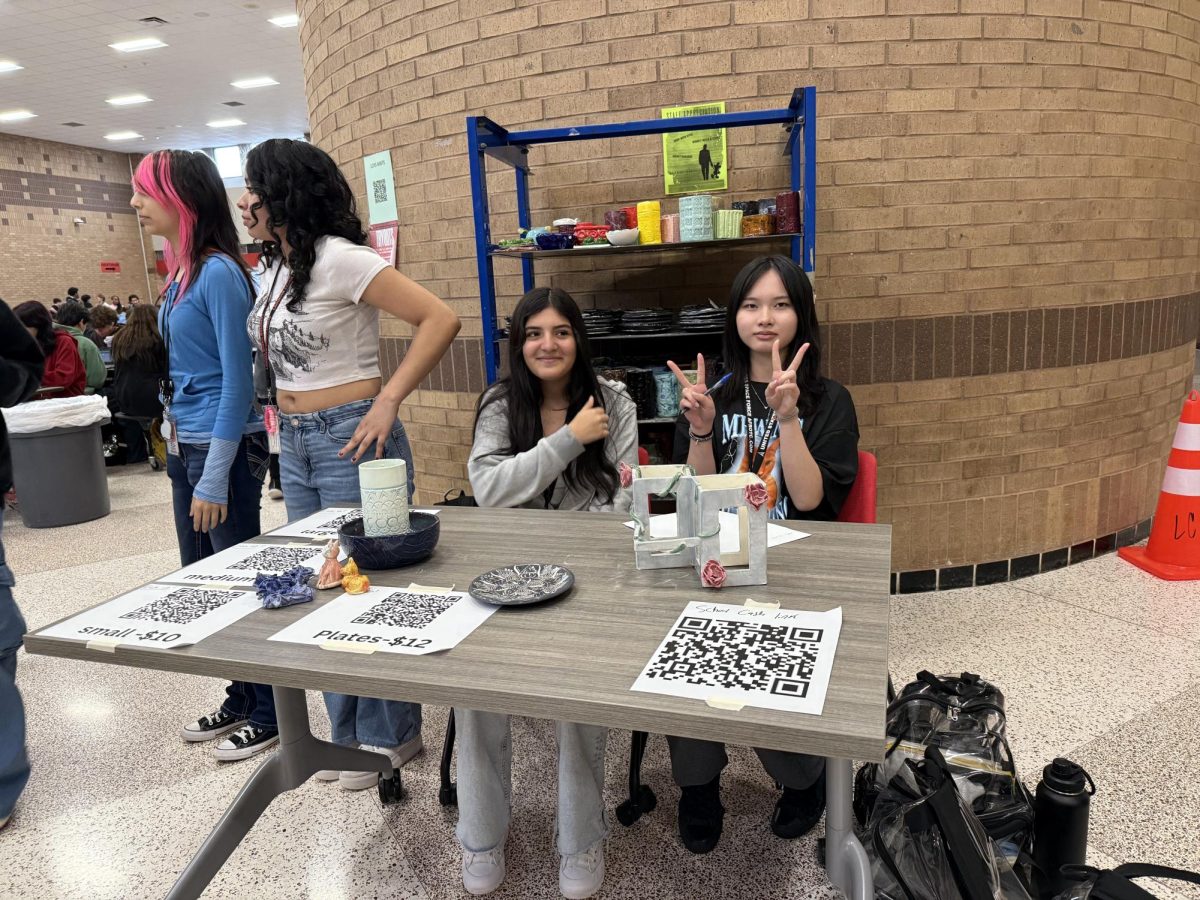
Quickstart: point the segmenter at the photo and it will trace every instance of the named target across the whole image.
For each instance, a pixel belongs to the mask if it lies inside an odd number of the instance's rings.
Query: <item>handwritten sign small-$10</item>
[[[698,602],[689,602],[630,689],[687,698],[736,707],[747,706],[821,715],[840,633],[842,615],[840,607],[824,613]]]
[[[185,586],[156,583],[141,587],[39,632],[39,636],[63,638],[107,644],[165,649],[192,645],[230,625],[261,606],[254,591],[218,589],[206,585]]]

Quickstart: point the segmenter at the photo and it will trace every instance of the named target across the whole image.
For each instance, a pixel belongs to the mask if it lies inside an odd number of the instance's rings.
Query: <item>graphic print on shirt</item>
[[[778,423],[774,423],[769,443],[756,472],[766,485],[768,493],[768,519],[786,519],[790,510],[790,499],[782,492],[783,477],[782,460],[779,455],[780,443]],[[750,472],[750,463],[746,450],[746,417],[744,413],[730,413],[721,415],[722,445],[725,449],[719,470],[725,475]],[[761,443],[767,419],[755,416],[751,444]]]
[[[269,362],[277,380],[294,381],[298,374],[315,372],[319,364],[319,354],[330,347],[330,338],[323,333],[316,333],[310,328],[303,327],[302,322],[309,317],[304,312],[292,313],[286,309],[286,300],[269,291],[253,312],[252,330],[253,340],[257,346],[260,342],[265,317],[269,320],[269,332],[267,338]]]

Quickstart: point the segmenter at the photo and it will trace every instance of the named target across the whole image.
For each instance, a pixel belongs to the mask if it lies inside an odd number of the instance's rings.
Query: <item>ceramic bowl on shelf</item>
[[[386,570],[411,565],[422,561],[432,555],[440,535],[440,521],[437,515],[413,511],[409,513],[410,530],[402,534],[374,537],[365,536],[363,518],[356,518],[346,522],[339,528],[338,535],[341,551],[354,559],[359,567],[366,570]]]
[[[607,238],[610,244],[617,246],[628,246],[637,244],[639,239],[639,228],[629,228],[631,229],[610,230],[607,234]]]
[[[543,250],[567,250],[571,249],[575,246],[576,240],[574,234],[558,233],[544,233],[536,236],[536,242],[538,247]]]

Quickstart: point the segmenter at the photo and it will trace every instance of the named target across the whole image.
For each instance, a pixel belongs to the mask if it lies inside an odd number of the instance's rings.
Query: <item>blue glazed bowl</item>
[[[413,511],[410,515],[410,531],[405,534],[375,537],[365,536],[362,518],[353,519],[342,525],[338,532],[340,547],[343,552],[354,559],[360,569],[371,570],[383,570],[399,568],[420,562],[432,555],[440,537],[440,521],[437,515]]]
[[[564,250],[573,248],[576,242],[574,234],[560,233],[544,233],[536,236],[535,240],[539,248],[546,250]]]

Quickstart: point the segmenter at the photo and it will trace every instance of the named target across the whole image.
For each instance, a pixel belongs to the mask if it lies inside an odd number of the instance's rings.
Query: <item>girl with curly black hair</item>
[[[461,327],[457,316],[443,301],[393,268],[369,247],[348,182],[327,153],[304,141],[273,138],[258,145],[246,157],[246,191],[237,202],[248,233],[263,244],[264,269],[248,328],[261,364],[260,394],[265,395],[269,419],[278,408],[281,487],[290,521],[306,517],[328,506],[361,506],[357,463],[364,458],[402,458],[407,464],[410,498],[413,494],[412,456],[405,430],[398,418],[399,405],[438,363]],[[422,749],[419,705],[327,693],[325,697],[335,743],[387,753],[398,768]],[[410,347],[396,372],[384,383],[379,364],[379,315],[382,310],[414,326]],[[377,773],[322,770],[315,776],[354,791],[376,785]]]

